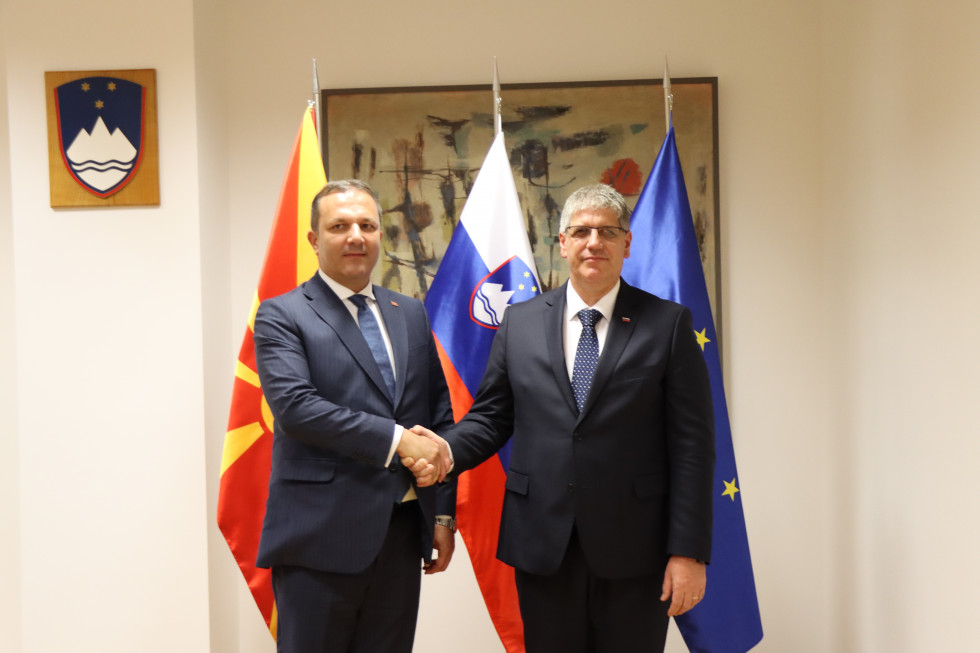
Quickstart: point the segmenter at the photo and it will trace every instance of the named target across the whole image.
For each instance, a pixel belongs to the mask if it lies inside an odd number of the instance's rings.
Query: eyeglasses
[[[604,241],[614,241],[626,234],[628,230],[617,226],[605,226],[593,227],[581,225],[567,227],[565,232],[568,237],[574,240],[589,240],[593,231],[597,232],[600,239]]]

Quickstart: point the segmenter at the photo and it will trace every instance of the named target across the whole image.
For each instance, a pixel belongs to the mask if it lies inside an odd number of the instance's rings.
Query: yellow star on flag
[[[699,332],[695,331],[696,338],[698,343],[703,351],[706,343],[711,342],[706,336],[706,327]]]
[[[524,273],[524,277],[526,278],[530,277],[530,272],[526,271]]]
[[[117,90],[116,89],[116,85],[114,82],[110,82],[108,85],[108,90],[113,91]]]
[[[100,109],[104,107],[104,105],[103,101],[99,100],[95,103],[96,108]]]
[[[740,491],[736,485],[736,478],[733,478],[731,482],[723,481],[726,488],[722,495],[723,496],[730,496],[733,503],[735,499],[735,494]]]
[[[520,289],[518,290],[524,290],[525,288],[524,284],[519,284],[518,288]]]

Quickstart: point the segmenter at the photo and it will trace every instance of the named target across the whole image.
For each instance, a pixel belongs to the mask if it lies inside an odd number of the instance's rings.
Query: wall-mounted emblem
[[[72,72],[46,72],[51,206],[159,205],[159,195],[157,147],[155,70],[137,70]]]

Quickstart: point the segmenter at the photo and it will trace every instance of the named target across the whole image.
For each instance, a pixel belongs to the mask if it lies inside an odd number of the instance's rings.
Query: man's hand
[[[671,600],[671,604],[668,610],[668,616],[677,616],[686,612],[696,606],[704,597],[706,585],[706,579],[705,564],[688,557],[678,556],[671,556],[668,562],[665,573],[661,601]]]
[[[450,562],[454,551],[455,543],[455,534],[450,528],[437,524],[434,528],[434,538],[433,545],[438,557],[423,565],[424,571],[427,575],[444,571],[448,566]]]
[[[416,477],[416,484],[420,487],[427,487],[444,479],[447,470],[443,468],[439,443],[412,430],[404,429],[395,452],[400,456],[402,464],[409,468]]]
[[[449,473],[453,466],[453,462],[449,446],[445,439],[428,429],[419,425],[415,425],[411,430],[415,433],[424,436],[438,444],[442,468],[445,474]],[[439,479],[442,481],[444,477]]]
[[[408,452],[403,453],[400,447],[397,451],[401,457],[402,464],[409,469],[415,476],[418,484],[421,488],[436,482],[442,482],[451,469],[453,464],[451,455],[448,445],[445,440],[427,428],[417,425],[410,430],[412,434],[419,436],[437,446],[438,455],[433,457],[423,456],[415,456]],[[431,480],[434,476],[435,480]]]

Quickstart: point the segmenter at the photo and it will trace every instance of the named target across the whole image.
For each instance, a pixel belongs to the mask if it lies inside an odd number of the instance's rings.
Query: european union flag
[[[704,600],[694,609],[675,620],[690,651],[697,653],[744,653],[757,644],[763,635],[742,506],[740,484],[736,467],[714,324],[673,128],[671,125],[652,170],[638,200],[631,219],[632,242],[630,258],[625,261],[622,276],[629,283],[663,298],[683,304],[692,312],[697,340],[703,350],[710,377],[715,418],[716,454],[712,561],[707,570],[707,587]]]

